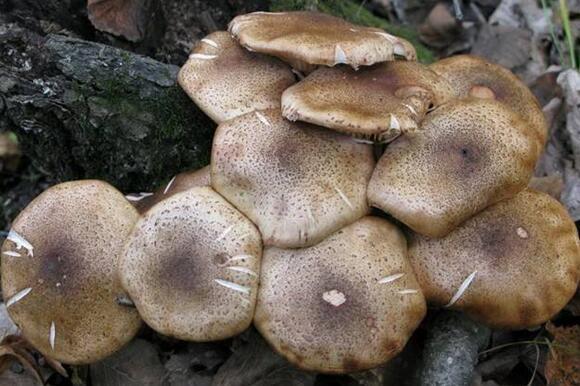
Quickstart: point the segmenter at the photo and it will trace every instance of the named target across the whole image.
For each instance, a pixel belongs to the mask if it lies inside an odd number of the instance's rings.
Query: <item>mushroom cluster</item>
[[[427,65],[417,63],[414,48],[406,41],[378,29],[359,26],[316,12],[256,13],[235,17],[227,31],[215,32],[202,39],[180,71],[177,81],[196,104],[217,123],[210,165],[198,171],[182,173],[154,193],[124,196],[108,184],[96,181],[69,182],[52,187],[35,199],[16,219],[2,249],[2,292],[10,314],[26,338],[44,354],[69,364],[96,361],[120,348],[137,333],[141,319],[159,333],[190,341],[211,341],[235,336],[253,323],[275,350],[303,369],[331,373],[358,371],[380,365],[399,353],[426,314],[426,304],[457,309],[490,326],[517,329],[541,324],[556,314],[574,296],[580,275],[580,246],[576,228],[565,209],[548,195],[527,188],[548,133],[540,105],[525,85],[506,69],[465,54]]]

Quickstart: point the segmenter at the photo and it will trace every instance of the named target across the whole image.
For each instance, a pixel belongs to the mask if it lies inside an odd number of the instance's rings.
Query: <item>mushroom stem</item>
[[[472,384],[473,371],[477,363],[478,351],[487,345],[490,335],[490,329],[470,319],[461,313],[450,311],[441,311],[431,322],[427,329],[428,333],[423,354],[424,360],[419,370],[421,386],[443,386],[447,385],[462,386],[468,386]]]

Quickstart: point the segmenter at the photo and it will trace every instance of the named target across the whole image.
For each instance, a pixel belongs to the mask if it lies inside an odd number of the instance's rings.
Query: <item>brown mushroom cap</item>
[[[245,113],[260,109],[279,108],[281,95],[284,90],[295,82],[295,77],[289,66],[275,58],[247,51],[228,33],[224,31],[218,31],[205,37],[193,51],[188,60],[180,70],[178,76],[179,84],[201,109],[217,123],[227,120]]]
[[[508,200],[497,203],[467,221],[443,239],[431,239],[415,234],[410,242],[410,258],[427,300],[437,305],[450,305],[493,327],[519,329],[538,325],[547,321],[565,306],[575,293],[580,275],[580,246],[575,225],[561,204],[546,194],[528,189]]]
[[[430,65],[431,69],[448,80],[458,97],[465,97],[470,96],[498,100],[520,115],[523,119],[527,120],[535,132],[539,143],[539,150],[542,151],[547,138],[547,124],[541,108],[536,98],[526,85],[509,70],[501,66],[489,62],[479,57],[467,55],[459,55],[444,59]]]
[[[152,194],[148,193],[145,197],[142,193],[138,195],[128,195],[127,198],[132,201],[139,212],[143,213],[159,202],[170,197],[175,194],[195,187],[210,186],[210,167],[208,165],[198,170],[182,172],[176,175],[165,185],[160,188]]]
[[[430,105],[437,106],[449,100],[453,95],[452,87],[439,76],[425,66],[416,62],[394,61],[363,68],[357,71],[345,66],[330,68],[319,68],[303,80],[286,90],[282,96],[282,112],[287,119],[304,121],[334,129],[361,138],[383,142],[391,140],[403,132],[415,131]]]
[[[254,225],[223,198],[209,187],[197,187],[174,195],[152,207],[137,223],[128,241],[119,268],[121,280],[144,320],[153,329],[163,334],[190,341],[205,341],[225,339],[241,332],[251,324],[254,312],[262,250],[260,235]]]
[[[257,328],[275,349],[293,363],[302,368],[319,372],[336,373],[358,371],[378,366],[399,353],[426,313],[425,301],[407,258],[406,240],[400,231],[386,220],[374,217],[365,217],[340,230],[313,247],[298,249],[281,249],[273,247],[265,249],[258,301],[254,322]]]
[[[136,334],[142,321],[135,309],[118,305],[116,298],[125,294],[116,276],[118,258],[124,243],[138,217],[138,213],[115,188],[101,181],[86,180],[64,183],[51,187],[36,198],[21,212],[14,222],[9,236],[2,246],[2,291],[11,317],[22,330],[23,335],[36,348],[45,355],[65,363],[74,364],[95,362],[117,351]]]
[[[211,183],[214,188],[255,223],[260,230],[265,244],[291,248],[315,244],[331,233],[356,220],[369,212],[366,196],[366,187],[374,166],[372,146],[356,143],[351,137],[303,123],[295,123],[285,120],[278,110],[265,110],[244,115],[223,123],[218,127],[214,139],[211,164]]]
[[[278,13],[258,12],[238,16],[230,22],[229,31],[238,38],[243,46],[251,50],[275,56],[291,64],[294,68],[305,71],[312,70],[314,65],[333,66],[340,63],[347,64],[354,68],[370,65],[380,62],[394,60],[397,55],[408,60],[416,60],[416,53],[414,48],[407,40],[388,34],[383,29],[365,27],[354,25],[342,19],[322,13],[304,11],[302,12],[282,12]]]
[[[432,237],[442,237],[468,218],[495,202],[511,197],[525,188],[532,175],[537,156],[537,143],[533,132],[519,116],[497,101],[471,98],[466,98],[444,104],[426,116],[420,133],[411,133],[398,139],[389,145],[379,161],[369,184],[368,195],[370,204],[392,215],[417,232]]]

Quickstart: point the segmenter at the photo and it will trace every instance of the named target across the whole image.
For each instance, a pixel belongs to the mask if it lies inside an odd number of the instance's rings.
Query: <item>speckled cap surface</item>
[[[458,97],[463,97],[480,95],[486,98],[492,98],[504,104],[518,114],[529,123],[536,135],[540,153],[543,149],[547,138],[547,125],[543,112],[539,103],[528,87],[508,69],[475,56],[467,55],[459,55],[443,59],[430,65],[429,68],[446,79],[453,88]]]
[[[360,138],[381,142],[390,141],[402,133],[417,130],[429,106],[436,107],[452,98],[454,94],[450,85],[440,76],[418,62],[402,61],[392,61],[361,68],[357,71],[345,66],[339,66],[331,68],[322,67],[316,70],[303,80],[289,88],[282,94],[282,112],[286,118],[293,121],[298,120],[320,125]]]
[[[421,131],[402,136],[390,144],[380,159],[369,184],[368,195],[370,204],[390,214],[418,233],[431,237],[442,237],[462,222],[493,203],[513,196],[526,187],[532,175],[538,155],[537,144],[533,130],[515,113],[498,101],[472,98],[467,98],[446,103],[427,115],[423,122]]]
[[[442,239],[430,239],[416,234],[410,239],[409,254],[418,279],[428,301],[434,305],[447,306],[465,312],[472,317],[496,328],[519,329],[536,326],[547,321],[566,305],[575,293],[580,275],[580,249],[577,230],[564,207],[549,195],[528,189],[509,199],[493,205],[467,221]]]
[[[247,114],[223,123],[218,127],[214,139],[211,164],[211,183],[214,188],[258,226],[265,244],[291,248],[312,245],[335,231],[365,215],[369,212],[366,196],[366,188],[374,166],[374,160],[371,146],[355,142],[351,137],[301,122],[290,122],[284,119],[278,110],[266,110]]]
[[[396,56],[411,60],[417,59],[414,47],[406,40],[387,33],[382,29],[358,26],[336,17],[318,12],[302,11],[300,12],[257,12],[238,16],[229,23],[229,31],[240,40],[241,45],[251,50],[275,56],[289,63],[298,70],[311,70],[317,65],[333,66],[337,64],[347,64],[354,68],[371,65],[379,62],[395,60]]]
[[[150,327],[162,334],[189,341],[208,341],[225,339],[240,333],[250,325],[253,317],[259,277],[262,246],[260,235],[254,225],[223,198],[209,187],[197,187],[174,195],[152,207],[137,223],[128,241],[121,259],[119,271],[123,286],[130,295],[143,319]]]
[[[359,371],[378,366],[399,353],[426,313],[425,301],[406,256],[407,252],[406,241],[402,233],[393,225],[386,220],[374,217],[365,217],[331,235],[313,247],[298,249],[265,248],[260,288],[254,324],[273,347],[290,361],[301,368],[318,372],[335,373]]]
[[[2,291],[10,316],[21,329],[24,336],[34,347],[47,356],[67,364],[79,364],[95,362],[117,351],[136,334],[141,324],[141,319],[135,309],[119,305],[116,300],[125,293],[116,276],[118,261],[123,245],[138,217],[138,213],[121,193],[105,182],[93,180],[65,182],[49,188],[30,203],[14,221],[8,239],[2,244]]]
[[[243,48],[239,44],[227,31],[217,31],[203,38],[193,51],[188,60],[180,70],[178,76],[178,82],[185,91],[204,112],[217,123],[224,121],[254,110],[272,108],[279,108],[281,95],[284,90],[295,82],[295,76],[288,65],[275,58],[260,54],[250,52]]]

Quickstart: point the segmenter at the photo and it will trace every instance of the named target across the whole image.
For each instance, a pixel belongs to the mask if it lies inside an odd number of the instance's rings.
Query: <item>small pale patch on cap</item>
[[[419,292],[418,290],[414,289],[404,289],[397,292],[400,294],[418,294]]]
[[[465,55],[458,55],[435,62],[428,67],[446,79],[454,90],[455,95],[462,98],[470,96],[485,99],[497,100],[519,115],[521,119],[526,120],[535,133],[535,138],[538,144],[537,148],[539,153],[543,151],[548,134],[546,119],[539,103],[534,95],[526,85],[508,69],[477,56]]]
[[[519,237],[523,239],[527,239],[529,237],[528,233],[525,228],[521,227],[517,227],[516,232]]]
[[[346,302],[346,299],[345,294],[335,289],[332,290],[328,291],[327,291],[322,294],[322,296],[323,300],[332,305],[336,307],[340,306]]]
[[[366,216],[332,234],[314,246],[296,249],[269,247],[264,250],[260,284],[254,324],[267,341],[282,355],[301,368],[317,372],[336,373],[360,371],[379,366],[398,354],[426,313],[425,301],[407,258],[406,240],[401,231],[384,219]],[[385,282],[398,280],[396,285],[377,285],[377,273],[390,273]],[[409,295],[402,296],[396,291],[401,288],[408,288]]]

